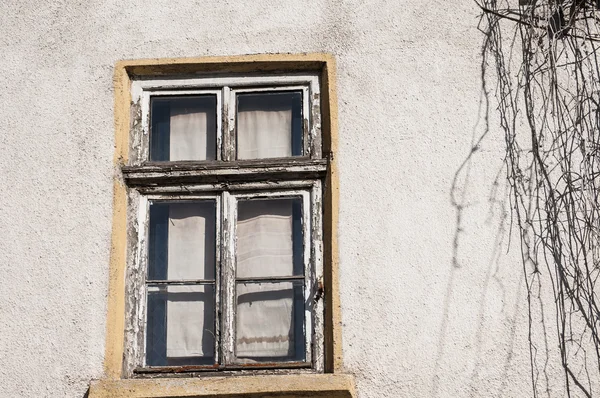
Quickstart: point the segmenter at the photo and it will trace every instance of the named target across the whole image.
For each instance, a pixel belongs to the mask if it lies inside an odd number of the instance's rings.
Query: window
[[[129,164],[121,167],[128,195],[128,236],[131,243],[128,249],[124,370],[128,374],[234,371],[273,372],[295,370],[322,373],[324,366],[322,192],[329,161],[324,157],[321,143],[319,74],[230,75],[187,78],[136,78],[131,83],[132,119],[130,133]]]

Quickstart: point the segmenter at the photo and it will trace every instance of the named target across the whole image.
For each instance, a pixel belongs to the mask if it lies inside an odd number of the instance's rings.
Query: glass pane
[[[303,275],[303,242],[302,219],[302,200],[298,198],[282,199],[239,200],[238,205],[237,238],[237,278]]]
[[[215,279],[215,261],[216,253],[215,249],[216,231],[216,201],[211,200],[191,202],[155,202],[150,205],[148,279],[157,280]]]
[[[236,348],[236,357],[256,361],[305,361],[305,336],[303,282],[279,282],[277,283],[237,283]]]
[[[217,99],[215,95],[202,95],[203,96],[167,97],[152,97],[151,102],[151,129],[150,158],[154,161],[202,160],[216,160],[217,110]]]
[[[278,92],[242,94],[237,95],[237,159],[268,158],[298,156],[302,156],[302,91]]]
[[[214,289],[212,285],[202,286],[148,286],[148,295],[146,345],[146,365],[151,366],[168,366],[214,364]]]

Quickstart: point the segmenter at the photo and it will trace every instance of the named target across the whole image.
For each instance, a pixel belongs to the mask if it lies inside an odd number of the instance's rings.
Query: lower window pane
[[[274,283],[237,283],[236,349],[236,356],[240,359],[262,362],[293,361],[305,361],[305,336],[304,311],[303,282],[278,282]]]
[[[148,295],[146,341],[146,365],[151,366],[208,365],[214,364],[214,286],[148,286]]]

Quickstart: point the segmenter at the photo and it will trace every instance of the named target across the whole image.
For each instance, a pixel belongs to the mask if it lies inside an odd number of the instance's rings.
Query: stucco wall
[[[502,176],[496,186],[494,180],[501,169],[502,141],[493,119],[490,132],[467,163],[471,146],[486,129],[486,104],[481,85],[481,33],[477,31],[477,10],[473,2],[286,0],[183,2],[152,0],[123,2],[114,0],[61,1],[3,0],[0,4],[0,172],[2,176],[0,226],[0,397],[83,397],[91,379],[101,377],[104,348],[112,194],[114,130],[112,80],[113,66],[120,59],[287,52],[330,52],[337,58],[340,129],[340,243],[344,363],[346,371],[355,375],[360,397],[523,397],[530,393],[525,296],[518,255],[507,253],[508,236]]]

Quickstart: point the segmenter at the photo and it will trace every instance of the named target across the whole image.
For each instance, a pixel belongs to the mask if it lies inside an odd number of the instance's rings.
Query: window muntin
[[[283,158],[239,159],[238,108],[244,112],[244,100],[256,98],[255,108],[264,113],[283,111],[290,122],[288,147],[291,159],[321,158],[319,118],[311,117],[318,108],[318,79],[292,77],[291,81],[271,86],[250,80],[227,79],[222,87],[215,87],[214,80],[195,80],[173,87],[156,82],[134,81],[131,94],[141,100],[141,135],[132,127],[134,148],[129,173],[136,170],[143,171],[148,160],[159,180],[142,188],[132,185],[132,207],[138,209],[138,254],[133,256],[131,274],[137,268],[146,272],[140,290],[133,286],[130,291],[142,293],[141,299],[129,306],[133,322],[129,340],[134,346],[126,356],[126,373],[152,371],[179,372],[178,367],[195,370],[261,369],[284,367],[310,367],[317,372],[323,370],[322,303],[318,290],[322,273],[321,210],[321,177],[307,180],[290,177],[304,168],[303,164],[290,163]],[[199,97],[216,103],[216,120],[215,159],[190,159],[201,166],[202,173],[186,158],[185,166],[193,168],[189,173],[172,159],[159,160],[153,156],[152,143],[153,120],[152,103],[183,101]],[[252,241],[238,236],[253,218],[268,227],[274,217],[285,224],[279,236],[283,250],[274,266],[260,268],[255,256],[243,258],[239,245],[248,247]],[[266,159],[278,173],[275,185],[271,175],[253,171],[238,161]],[[204,242],[202,247],[190,243],[190,235],[176,230],[183,224],[190,224]],[[156,237],[168,222],[173,230],[166,242]],[[194,179],[184,183],[171,172],[178,170],[183,175],[192,175]],[[193,254],[186,258],[169,258],[169,253],[189,251]],[[267,255],[273,247],[256,246],[259,256]],[[214,184],[214,177],[233,179],[231,184]],[[212,202],[216,210],[208,215],[207,210]],[[234,169],[224,170],[222,166],[230,163]],[[206,220],[214,216],[213,229]],[[180,336],[193,334],[187,342]],[[143,344],[135,344],[141,333]],[[204,261],[195,261],[191,258],[204,257]],[[265,322],[272,327],[261,327]]]

